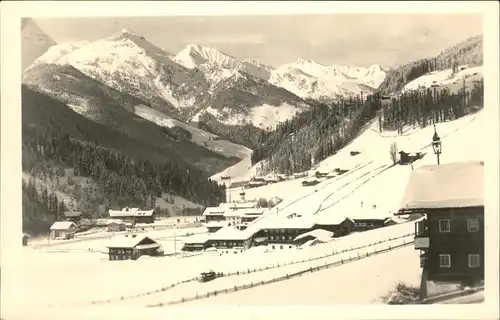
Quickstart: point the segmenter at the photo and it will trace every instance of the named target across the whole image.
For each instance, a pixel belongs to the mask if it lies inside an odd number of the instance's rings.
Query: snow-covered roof
[[[314,227],[315,221],[309,216],[303,217],[298,217],[288,218],[283,215],[274,215],[265,218],[259,221],[254,225],[259,227],[261,229],[308,229]]]
[[[203,244],[205,243],[213,237],[213,234],[209,234],[203,233],[205,234],[197,234],[187,237],[184,241],[185,244]]]
[[[209,227],[223,227],[227,226],[230,222],[226,221],[210,221],[208,222],[203,224],[203,226],[208,228]]]
[[[143,235],[119,235],[121,236],[116,236],[112,238],[110,242],[107,246],[109,248],[136,248],[134,247],[141,248],[155,248],[160,247],[160,244],[148,237]],[[150,244],[138,246],[139,243],[148,238],[152,243]]]
[[[253,233],[250,229],[250,231],[247,229],[243,230],[239,230],[234,227],[230,226],[227,226],[214,233],[212,240],[246,240],[250,238],[253,234]]]
[[[154,210],[141,210],[137,208],[125,208],[121,210],[109,210],[109,213],[110,217],[128,217],[132,216],[136,217],[143,216],[152,216],[154,212]]]
[[[243,209],[229,210],[224,213],[224,216],[231,217],[238,217],[249,216],[262,215],[264,212],[264,210],[260,209],[252,208],[248,208],[250,209]]]
[[[204,216],[209,215],[219,215],[224,213],[224,208],[223,210],[220,206],[218,207],[207,207],[204,211],[202,215]]]
[[[294,240],[295,241],[302,239],[308,236],[311,236],[323,242],[326,242],[331,240],[334,234],[332,232],[325,230],[321,229],[317,229],[309,232],[304,233],[296,237]]]
[[[424,209],[453,208],[479,206],[484,206],[484,162],[461,162],[438,165],[423,166],[414,170],[411,175],[402,200],[400,205],[401,209]]]
[[[50,230],[69,230],[72,226],[76,228],[77,227],[76,224],[70,221],[56,221],[58,222],[54,222],[52,226],[51,225]]]

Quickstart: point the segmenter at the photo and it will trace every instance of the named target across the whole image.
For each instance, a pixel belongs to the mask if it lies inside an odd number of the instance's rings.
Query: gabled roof
[[[248,230],[248,229],[243,230],[239,230],[233,227],[229,226],[221,229],[214,233],[213,237],[211,238],[214,240],[248,240],[253,234],[253,232]]]
[[[204,244],[213,237],[213,234],[208,233],[204,233],[202,234],[198,234],[192,235],[188,237],[184,240],[184,244]]]
[[[204,216],[209,215],[220,215],[224,213],[224,209],[219,206],[220,207],[207,207],[204,211],[202,215]]]
[[[58,222],[54,222],[52,226],[51,225],[50,230],[69,230],[72,226],[76,228],[77,226],[74,222],[68,221],[56,221]]]
[[[113,237],[109,244],[108,243],[107,248],[133,248],[138,247],[139,244],[145,240],[148,239],[151,244],[144,245],[152,248],[155,247],[160,247],[160,244],[148,237],[143,235],[119,235],[121,236],[117,236]]]
[[[404,210],[419,209],[429,209],[452,208],[484,206],[484,163],[482,162],[465,162],[436,165],[423,166],[413,171],[411,175],[401,203],[400,208]]]
[[[304,233],[296,237],[294,240],[295,241],[299,240],[308,236],[311,236],[323,242],[328,242],[326,241],[332,240],[333,234],[334,236],[333,232],[321,229],[317,229],[309,232]]]

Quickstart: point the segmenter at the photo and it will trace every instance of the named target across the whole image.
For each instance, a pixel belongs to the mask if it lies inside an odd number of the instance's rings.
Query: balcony
[[[416,250],[421,250],[428,249],[430,245],[430,238],[428,237],[416,237],[414,241],[414,245]]]
[[[421,237],[425,237],[429,234],[428,233],[427,219],[424,219],[415,223],[415,238]]]

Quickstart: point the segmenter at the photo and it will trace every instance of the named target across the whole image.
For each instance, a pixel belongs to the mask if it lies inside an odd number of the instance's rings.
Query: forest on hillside
[[[434,123],[457,119],[482,107],[484,96],[484,85],[482,80],[474,83],[473,87],[469,89],[465,87],[457,92],[452,92],[447,88],[438,89],[434,91],[430,89],[406,92],[390,99],[378,93],[369,96],[365,99],[358,98],[339,101],[332,104],[313,108],[296,116],[292,119],[279,124],[275,130],[266,134],[258,147],[254,149],[252,156],[252,166],[261,161],[261,174],[272,172],[287,174],[297,173],[310,169],[312,165],[334,154],[350,142],[362,132],[363,127],[373,119],[378,117],[380,130],[398,130],[401,134],[404,126],[417,125],[423,128]]]
[[[63,169],[72,168],[75,176],[89,178],[94,182],[97,192],[91,192],[82,187],[80,196],[84,213],[93,217],[97,216],[96,206],[100,205],[106,209],[127,206],[135,206],[143,208],[154,208],[154,198],[160,196],[164,192],[179,196],[205,206],[216,205],[225,200],[225,188],[208,179],[208,173],[195,166],[183,161],[174,155],[164,155],[162,150],[133,139],[122,132],[92,121],[75,113],[62,103],[44,95],[23,87],[22,106],[22,166],[23,172],[42,175],[57,180],[57,175],[65,175],[64,170],[51,170],[54,166]],[[42,210],[44,203],[31,195],[25,195],[23,201],[32,203],[23,207],[23,218],[26,223],[25,228],[32,232],[41,226],[32,221],[48,221],[47,210]],[[180,135],[182,132],[169,133]],[[50,163],[46,166],[40,165]]]
[[[45,188],[38,190],[34,182],[31,180],[28,182],[22,181],[22,208],[23,212],[22,225],[23,232],[29,233],[31,235],[46,234],[53,223],[63,216],[66,209],[64,202],[60,201],[54,193],[49,191]]]
[[[444,50],[434,58],[428,58],[416,60],[392,70],[388,70],[385,80],[377,90],[384,94],[388,94],[400,91],[405,84],[429,72],[445,70],[462,65],[475,66],[482,65],[483,61],[483,40],[482,36],[476,36],[467,39],[460,43]]]

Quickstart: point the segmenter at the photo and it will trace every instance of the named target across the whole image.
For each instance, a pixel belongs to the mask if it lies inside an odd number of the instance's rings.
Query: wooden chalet
[[[118,219],[111,219],[113,220],[109,220],[107,224],[107,231],[110,232],[119,232],[124,231],[126,230],[126,226],[124,222],[122,220]]]
[[[212,245],[217,249],[225,250],[228,249],[233,249],[242,251],[247,249],[251,247],[253,233],[246,230],[238,230],[237,228],[230,226],[223,228],[215,233],[212,238]]]
[[[422,282],[421,290],[424,298],[427,294],[427,281],[443,281],[458,282],[468,286],[484,280],[484,162],[464,162],[440,165],[424,166],[413,171],[407,186],[401,205],[401,214],[406,215],[412,212],[417,212],[426,215],[415,223],[415,248],[421,252]]]
[[[213,235],[214,234],[199,234],[197,235],[193,235],[185,239],[184,242],[183,246],[181,250],[184,251],[190,252],[197,251],[203,251],[211,247],[213,241],[211,240]]]
[[[315,224],[313,229],[321,229],[332,232],[334,235],[334,237],[340,237],[345,236],[349,234],[354,231],[355,227],[355,222],[350,218],[342,216],[336,215],[330,216],[324,215],[319,217],[315,220]]]
[[[121,210],[109,210],[109,215],[110,219],[121,219],[127,221],[132,221],[135,223],[145,223],[149,224],[154,223],[156,216],[154,210],[141,210],[137,208],[130,208],[126,207]]]
[[[109,256],[109,260],[136,260],[143,255],[156,256],[162,255],[160,248],[160,244],[150,238],[146,236],[142,236],[133,234],[135,235],[128,235],[118,236],[114,237],[111,241],[107,246],[109,250],[108,254]]]
[[[76,223],[77,225],[82,218],[82,212],[71,211],[69,212],[64,212],[64,217],[66,221],[71,221]]]
[[[50,228],[50,237],[53,239],[73,239],[77,229],[77,225],[73,222],[69,221],[56,221]]]

